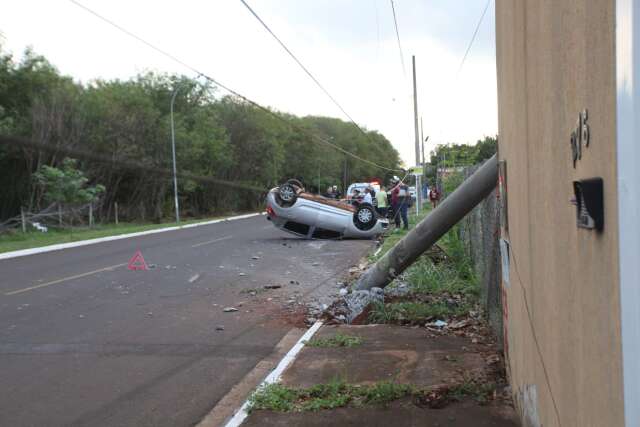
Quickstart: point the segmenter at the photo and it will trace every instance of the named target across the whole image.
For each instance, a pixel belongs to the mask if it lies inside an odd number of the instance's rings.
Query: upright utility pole
[[[424,165],[425,161],[424,150],[424,138],[423,121],[422,114],[420,117],[420,135],[421,153],[421,160],[420,164]]]
[[[420,164],[420,150],[419,145],[420,139],[418,123],[417,96],[416,70],[415,57],[416,55],[412,56],[413,74],[413,87],[414,115],[415,137],[415,164],[418,165]]]
[[[175,151],[175,135],[174,122],[173,109],[176,96],[178,92],[179,86],[177,86],[174,90],[171,100],[170,107],[171,134],[172,148],[173,173],[174,195],[175,213],[176,219],[176,223],[180,222],[177,180],[176,156]]]
[[[423,175],[425,178],[426,180],[426,175],[427,171],[426,164],[425,150],[425,146],[429,139],[429,136],[428,136],[423,140],[422,144],[422,148],[423,168]]]
[[[415,55],[412,56],[413,77],[414,113],[415,147],[415,165],[418,166],[420,165],[420,136],[418,124],[417,95],[416,70],[415,59]],[[420,206],[422,202],[421,191],[421,183],[420,176],[416,174],[416,214],[419,214]]]

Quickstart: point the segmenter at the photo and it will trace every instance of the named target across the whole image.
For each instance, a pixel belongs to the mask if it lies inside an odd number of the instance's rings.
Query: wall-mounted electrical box
[[[592,229],[602,231],[604,227],[604,209],[603,182],[602,178],[592,178],[573,182],[575,197],[575,201],[577,213],[577,225],[579,228]]]

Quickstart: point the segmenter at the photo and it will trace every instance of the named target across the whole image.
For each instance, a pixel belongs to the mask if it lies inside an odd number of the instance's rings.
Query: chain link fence
[[[472,261],[479,283],[481,291],[481,302],[486,312],[490,325],[502,346],[502,309],[501,286],[501,267],[499,241],[500,219],[500,206],[496,189],[469,213],[460,223],[460,236],[468,255]],[[462,173],[465,179],[471,176],[481,165],[475,165],[464,169]]]

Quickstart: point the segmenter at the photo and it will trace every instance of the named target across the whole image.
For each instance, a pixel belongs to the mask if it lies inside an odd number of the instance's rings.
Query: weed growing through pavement
[[[412,395],[417,392],[414,386],[384,381],[369,385],[357,385],[349,384],[340,379],[335,379],[326,384],[320,384],[307,388],[293,388],[284,386],[280,384],[271,384],[259,389],[251,396],[249,410],[269,410],[278,412],[307,411],[315,411],[325,409],[331,409],[348,406],[358,407],[368,405],[383,406],[401,398]]]
[[[467,398],[475,399],[479,404],[485,404],[496,397],[496,384],[485,379],[472,377],[467,375],[462,382],[448,386],[441,386],[421,388],[413,385],[383,381],[368,385],[357,385],[349,384],[340,379],[335,379],[326,384],[320,384],[307,388],[298,388],[288,387],[281,384],[272,384],[259,388],[249,399],[249,412],[256,410],[268,410],[278,412],[295,412],[314,411],[344,407],[386,406],[393,402],[406,397],[411,397],[415,403],[421,405],[426,404],[433,407],[442,407],[452,401],[461,401]]]
[[[330,337],[315,338],[305,342],[306,346],[315,347],[323,347],[327,348],[338,347],[346,347],[348,348],[361,345],[364,340],[360,337],[341,333],[337,333]]]
[[[448,392],[449,397],[458,401],[462,400],[466,397],[471,397],[479,403],[481,404],[485,404],[494,397],[497,388],[495,383],[482,381],[468,377],[464,381],[450,388]]]

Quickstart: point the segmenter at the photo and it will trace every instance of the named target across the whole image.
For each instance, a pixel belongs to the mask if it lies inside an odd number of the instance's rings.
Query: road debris
[[[278,289],[282,287],[281,285],[264,285],[263,288],[266,289]]]
[[[223,310],[223,312],[237,312],[238,310],[237,308],[233,307],[225,307]]]
[[[471,322],[469,319],[464,319],[464,320],[452,322],[451,323],[449,326],[450,329],[455,330],[464,328],[472,323]]]
[[[193,283],[194,282],[200,278],[200,274],[197,274],[193,275],[189,280],[188,279],[189,283]]]
[[[250,258],[254,260],[258,260],[262,257],[255,255]]]
[[[243,272],[242,272],[237,275],[239,276],[246,276],[247,274]]]
[[[225,330],[224,326],[220,325],[216,326],[216,331],[223,331]]]

